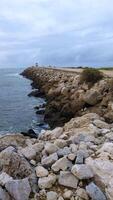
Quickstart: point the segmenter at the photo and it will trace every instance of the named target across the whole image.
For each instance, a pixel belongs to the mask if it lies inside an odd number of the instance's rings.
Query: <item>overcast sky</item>
[[[27,66],[33,64],[37,62],[42,65],[71,66],[113,66],[113,0],[0,0],[0,67],[16,67]]]

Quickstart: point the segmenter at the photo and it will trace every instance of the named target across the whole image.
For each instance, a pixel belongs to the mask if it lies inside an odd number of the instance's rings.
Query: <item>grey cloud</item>
[[[59,0],[55,1],[51,0],[10,0],[1,0],[0,3],[0,67],[8,67],[25,66],[30,65],[38,61],[40,64],[45,65],[72,66],[82,65],[99,66],[113,66],[113,28],[112,24],[113,20],[113,0]]]

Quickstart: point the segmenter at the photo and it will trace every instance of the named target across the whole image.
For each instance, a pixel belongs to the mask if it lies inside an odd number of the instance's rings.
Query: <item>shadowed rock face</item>
[[[24,76],[32,80],[33,81],[32,86],[39,89],[38,94],[44,94],[47,100],[47,103],[45,111],[45,121],[49,124],[51,128],[55,128],[57,126],[62,126],[72,118],[76,116],[80,116],[90,112],[94,112],[102,116],[105,116],[105,118],[109,123],[113,122],[113,117],[111,113],[111,109],[113,109],[112,103],[113,97],[111,90],[108,85],[108,82],[110,78],[105,78],[102,80],[94,84],[91,88],[85,83],[81,84],[80,81],[80,74],[76,72],[68,72],[61,70],[46,68],[38,68],[32,67],[27,69],[21,74]]]

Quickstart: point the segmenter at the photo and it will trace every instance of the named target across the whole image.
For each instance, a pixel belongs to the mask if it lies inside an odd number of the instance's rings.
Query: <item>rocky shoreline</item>
[[[86,84],[80,84],[79,80],[80,75],[76,73],[68,73],[52,69],[33,68],[26,69],[22,74],[33,81],[33,86],[46,96],[47,102],[45,113],[45,118],[54,129],[45,131],[36,138],[31,138],[21,134],[1,136],[0,139],[0,167],[1,171],[0,176],[0,199],[5,200],[69,200],[113,200],[113,120],[112,115],[113,109],[111,88],[109,84],[110,78],[106,77],[91,87]]]
[[[113,99],[112,84],[112,79],[108,77],[106,77],[92,86],[92,87],[85,83],[80,84],[80,73],[74,72],[72,72],[48,68],[40,68],[30,67],[23,71],[22,75],[26,77],[27,78],[32,80],[32,84],[33,89],[36,88],[29,94],[39,97],[45,97],[47,101],[47,103],[45,109],[45,121],[49,124],[51,128],[54,128],[58,126],[62,126],[72,118],[74,117],[81,116],[88,113],[93,112],[94,112],[105,118],[105,119],[108,123],[112,123],[113,121],[112,104]]]

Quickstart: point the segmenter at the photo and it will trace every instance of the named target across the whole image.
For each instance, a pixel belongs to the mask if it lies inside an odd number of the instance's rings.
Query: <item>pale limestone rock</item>
[[[70,153],[72,154],[68,154],[68,158],[70,161],[74,161],[76,156],[74,153]]]
[[[30,164],[34,166],[36,166],[36,161],[34,160],[30,160]]]
[[[52,191],[48,192],[47,193],[47,200],[57,200],[58,194],[56,192]]]
[[[64,148],[67,144],[66,140],[62,139],[56,139],[54,143],[54,144],[60,148]]]
[[[79,147],[75,144],[70,144],[70,146],[72,153],[75,153],[76,155],[78,148]]]
[[[71,153],[71,151],[69,147],[64,147],[63,149],[59,149],[57,152],[58,156],[61,157],[65,156]]]
[[[49,167],[53,164],[58,160],[58,156],[57,153],[54,153],[49,156],[44,158],[42,158],[41,163],[43,166],[48,167]]]
[[[56,176],[57,175],[51,174],[46,177],[39,178],[38,183],[39,188],[42,189],[49,189],[50,188],[55,184],[56,180]]]
[[[37,143],[33,145],[31,145],[21,149],[20,151],[26,158],[30,160],[35,159],[37,152],[38,154],[41,150],[42,152],[43,147],[44,147],[43,143]]]
[[[93,124],[99,128],[102,129],[108,129],[109,131],[110,125],[105,122],[98,119],[97,119],[93,121]]]
[[[105,142],[107,143],[104,143],[102,147],[98,150],[98,153],[106,152],[109,153],[113,158],[113,143],[109,142]]]
[[[61,171],[60,174],[59,178],[58,183],[63,186],[72,188],[76,189],[77,188],[78,180],[71,172],[67,171]]]
[[[92,170],[88,165],[84,164],[75,164],[72,168],[71,172],[74,174],[72,175],[75,175],[79,180],[80,178],[80,180],[93,178],[94,175]]]
[[[0,153],[0,169],[5,172],[11,176],[15,178],[23,178],[30,175],[32,172],[31,166],[30,165],[24,157],[15,152],[14,152],[13,148],[12,150],[8,148],[4,150]]]
[[[9,196],[9,195],[1,186],[0,188],[0,199],[3,200],[12,200],[11,196]]]
[[[17,180],[13,180],[7,183],[6,184],[5,186],[9,194],[16,200],[29,200],[29,196],[31,191],[31,188],[29,183],[28,178],[24,178],[26,179]]]
[[[87,200],[89,200],[89,198],[87,194],[85,189],[81,188],[77,188],[76,195],[82,199]]]
[[[63,128],[62,127],[59,127],[55,128],[55,129],[51,131],[51,139],[55,139],[60,137],[61,136],[63,132]]]
[[[57,199],[59,200],[63,200],[65,199],[61,196]]]
[[[58,149],[58,148],[55,144],[48,142],[50,143],[46,143],[45,147],[45,151],[47,154],[51,154],[55,153]]]
[[[102,191],[101,191],[99,187],[97,187],[93,182],[91,183],[87,186],[86,185],[86,190],[88,194],[90,197],[91,198],[94,200],[107,200],[105,196]]]
[[[97,185],[103,188],[106,188],[104,187],[109,186],[110,181],[112,181],[113,180],[112,176],[113,178],[113,162],[105,158],[105,161],[103,156],[103,160],[99,158],[93,160],[93,159],[89,157],[89,158],[86,159],[87,166],[88,164],[93,170],[94,175],[95,179],[95,183],[96,181]]]
[[[72,198],[73,192],[70,190],[68,190],[64,192],[63,195],[64,199],[66,199],[70,200],[71,196]]]
[[[42,142],[38,142],[40,143],[35,143],[33,146],[34,150],[35,148],[36,153],[40,153],[43,149],[44,147],[44,143]]]
[[[8,182],[14,179],[6,173],[4,172],[3,171],[0,175],[0,185],[3,186]]]
[[[36,151],[35,150],[32,146],[27,146],[29,147],[26,147],[20,150],[22,151],[20,151],[25,157],[26,158],[30,160],[35,159],[36,155]]]
[[[108,185],[107,186],[106,190],[104,191],[106,191],[106,195],[109,200],[113,200],[113,179],[112,177]]]
[[[87,91],[83,98],[84,98],[85,103],[89,104],[90,105],[94,105],[98,103],[102,98],[102,97],[98,91],[94,89],[91,89]]]
[[[62,158],[61,158],[54,163],[51,168],[54,172],[57,172],[61,170],[66,171],[64,170],[68,169],[72,167],[72,163],[65,157],[64,157]]]
[[[35,169],[37,177],[43,177],[48,176],[48,170],[41,166],[37,166]]]

